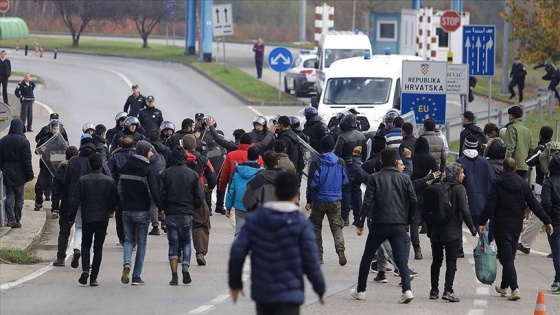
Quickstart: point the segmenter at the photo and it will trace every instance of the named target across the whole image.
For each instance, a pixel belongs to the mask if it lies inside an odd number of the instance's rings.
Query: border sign
[[[445,124],[446,114],[447,69],[448,63],[440,61],[412,61],[404,60],[402,68],[402,85],[401,112],[405,112],[414,111],[416,118],[416,124],[422,124],[426,118],[433,118],[437,124]]]
[[[447,94],[461,94],[466,95],[469,91],[469,69],[468,65],[464,64],[448,64],[447,69]]]

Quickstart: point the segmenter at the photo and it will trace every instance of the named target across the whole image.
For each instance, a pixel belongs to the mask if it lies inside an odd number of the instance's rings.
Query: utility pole
[[[300,7],[299,14],[299,42],[306,42],[306,0],[299,0]]]
[[[503,41],[502,64],[502,71],[501,90],[501,94],[508,94],[509,75],[510,55],[510,47],[509,43],[511,35],[511,26],[509,22],[504,18],[504,32]],[[507,4],[509,0],[503,0],[505,8],[504,12],[507,15],[511,15],[511,8]]]
[[[353,0],[353,6],[352,23],[352,28],[351,28],[353,32],[356,28],[355,28],[356,12],[356,0]]]

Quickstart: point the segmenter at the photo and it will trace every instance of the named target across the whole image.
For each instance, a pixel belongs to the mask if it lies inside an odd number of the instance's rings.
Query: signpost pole
[[[491,118],[490,115],[491,107],[491,103],[492,97],[491,99],[492,93],[492,89],[491,91],[492,85],[492,77],[488,77],[489,80],[488,85],[488,121],[489,123]]]
[[[278,75],[278,99],[280,105],[281,97],[281,72],[279,72]]]
[[[224,62],[223,60],[224,64],[224,69],[226,69],[227,68],[226,63],[226,55],[225,40],[225,36],[222,37],[223,46],[223,50]],[[219,43],[218,44],[219,46]]]

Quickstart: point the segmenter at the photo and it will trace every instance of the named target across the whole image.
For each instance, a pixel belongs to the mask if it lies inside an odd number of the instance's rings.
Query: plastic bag
[[[490,285],[493,284],[496,278],[497,268],[496,254],[495,250],[491,247],[489,243],[486,235],[481,235],[479,238],[478,243],[473,252],[475,263],[475,270],[477,279],[482,283]]]

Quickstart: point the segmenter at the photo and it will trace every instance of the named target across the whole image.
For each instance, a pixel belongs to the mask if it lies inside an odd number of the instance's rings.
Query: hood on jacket
[[[495,184],[497,185],[508,192],[512,192],[511,193],[519,191],[524,182],[521,177],[514,172],[504,172],[503,174],[496,179]],[[517,180],[520,179],[522,180]]]
[[[490,140],[485,149],[485,157],[489,158],[490,159],[504,159],[505,157],[506,152],[506,148],[505,144],[502,139],[498,138],[494,138]]]
[[[67,166],[68,162],[68,160],[63,160],[65,161],[61,161],[58,166],[59,169],[64,168]]]
[[[560,175],[560,157],[559,155],[555,155],[552,159],[549,164],[549,172],[552,174],[556,175]]]
[[[86,156],[88,157],[96,153],[97,151],[95,145],[91,143],[87,143],[79,148],[79,155],[82,156]]]
[[[343,132],[351,129],[356,129],[357,127],[356,117],[352,114],[346,114],[340,121],[339,126]]]
[[[260,173],[267,182],[273,185],[280,171],[282,171],[282,170],[278,168],[275,168],[271,169],[266,169],[264,170]]]
[[[186,152],[181,146],[176,146],[171,153],[170,158],[170,165],[183,165],[187,163],[187,159]]]
[[[24,127],[23,122],[19,119],[13,119],[10,124],[9,134],[19,134],[23,135],[24,133]]]
[[[317,115],[309,119],[307,119],[304,125],[304,127],[309,126],[316,123],[321,123],[322,121],[321,117]]]
[[[251,146],[251,144],[238,144],[238,150],[247,151],[248,151],[248,150]]]
[[[423,137],[419,137],[416,141],[414,145],[414,153],[417,154],[429,154],[429,145],[428,140]]]
[[[253,177],[259,172],[263,169],[256,162],[252,161],[248,161],[246,162],[241,164],[237,164],[236,167],[236,172],[237,172],[245,179],[249,179]]]
[[[161,153],[165,151],[165,147],[162,143],[158,141],[153,141],[155,142],[150,142],[154,148],[155,148],[157,152]]]
[[[463,127],[471,132],[471,134],[475,135],[479,134],[484,135],[484,133],[482,129],[475,124],[473,123],[471,123]]]
[[[459,175],[461,171],[463,168],[461,164],[456,162],[454,163],[448,164],[446,165],[444,175],[443,182],[452,185],[460,184],[459,179]]]
[[[135,155],[130,156],[127,162],[133,170],[142,169],[150,166],[150,161],[145,157],[137,154],[133,154]]]
[[[334,165],[337,163],[338,163],[338,156],[337,156],[332,152],[327,152],[329,153],[324,153],[320,155],[320,161],[325,165],[329,166]]]
[[[299,211],[299,207],[295,204],[291,202],[285,201],[271,201],[263,204],[263,207],[269,208],[280,212],[295,212]]]

